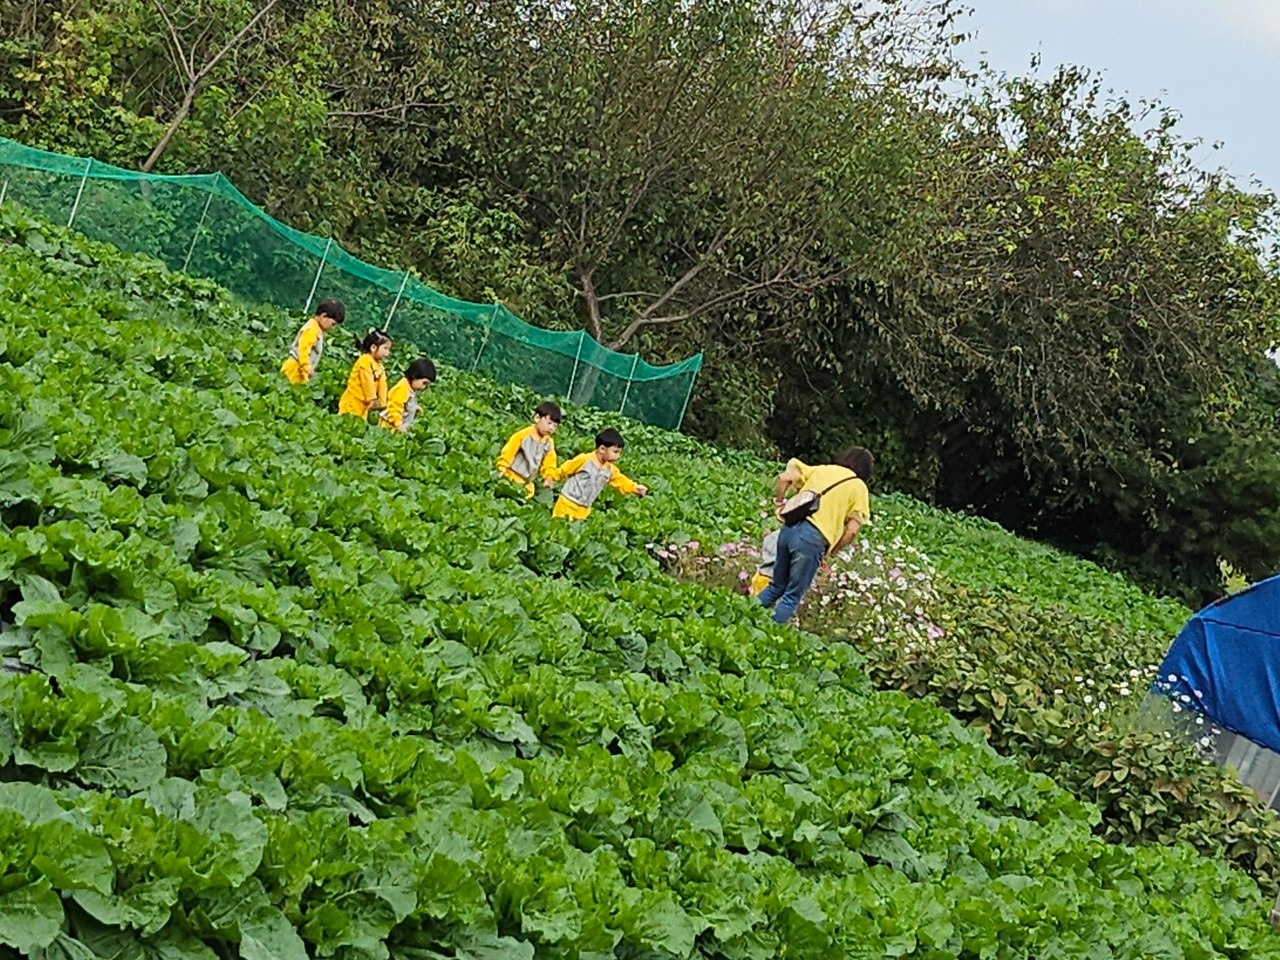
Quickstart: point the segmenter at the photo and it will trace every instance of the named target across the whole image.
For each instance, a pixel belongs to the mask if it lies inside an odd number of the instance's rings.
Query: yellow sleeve
[[[855,515],[865,522],[870,519],[871,514],[869,500],[869,492],[866,484],[859,479],[852,483],[854,490],[851,502],[851,511],[846,520]]]
[[[813,468],[796,458],[790,458],[786,464],[786,470],[793,470],[800,475],[800,485],[807,483],[811,475]]]
[[[374,372],[373,361],[367,355],[357,360],[358,387],[359,399],[367,406],[372,404],[378,393]]]
[[[556,481],[558,475],[557,466],[557,457],[553,443],[549,448],[544,458],[541,468],[541,474],[544,479],[552,482]]]
[[[410,390],[407,381],[402,380],[389,392],[385,411],[382,417],[382,422],[395,429],[400,429],[404,410],[407,403]]]
[[[318,325],[308,320],[300,332],[298,342],[298,366],[301,375],[305,381],[310,379],[314,372],[309,363],[310,354],[320,334]]]
[[[388,400],[388,393],[387,380],[384,366],[378,362],[374,364],[376,374],[375,393],[378,407],[385,408]]]
[[[528,429],[523,429],[514,433],[506,442],[499,453],[496,463],[498,471],[505,474],[510,471],[515,457]]]
[[[632,494],[636,492],[637,484],[629,478],[624,475],[616,466],[610,464],[612,475],[608,485],[624,494]]]
[[[555,479],[559,481],[564,480],[580,471],[587,460],[591,453],[589,452],[578,455],[567,462],[556,471]]]

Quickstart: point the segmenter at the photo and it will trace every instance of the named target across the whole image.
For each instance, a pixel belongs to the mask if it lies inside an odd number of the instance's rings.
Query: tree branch
[[[184,48],[178,31],[161,0],[153,0],[154,5],[160,14],[166,26],[168,33],[167,41],[171,48],[171,53],[175,61],[175,66],[179,68],[184,74],[189,84],[194,78],[194,67]]]
[[[258,22],[275,6],[278,0],[270,0],[246,23],[244,27],[223,46],[202,68],[194,78],[197,83],[205,78],[227,54],[237,47]]]
[[[165,23],[179,64],[186,72],[187,86],[178,109],[148,157],[141,166],[141,172],[150,172],[164,153],[180,126],[190,114],[201,83],[225,56],[238,46],[250,32],[276,4],[279,0],[268,0],[260,10],[216,53],[197,71],[194,66],[193,54],[185,51],[179,34],[161,0],[152,0]]]

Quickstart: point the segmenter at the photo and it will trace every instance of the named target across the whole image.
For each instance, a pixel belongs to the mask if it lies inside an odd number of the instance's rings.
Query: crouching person
[[[774,609],[774,621],[787,623],[794,615],[822,564],[853,541],[862,525],[870,516],[869,489],[874,463],[872,455],[865,448],[851,447],[841,452],[832,464],[809,466],[796,459],[790,460],[776,479],[774,492],[775,512],[784,526],[779,534],[771,582],[759,594],[761,605]],[[786,495],[791,490],[797,491],[789,500]]]

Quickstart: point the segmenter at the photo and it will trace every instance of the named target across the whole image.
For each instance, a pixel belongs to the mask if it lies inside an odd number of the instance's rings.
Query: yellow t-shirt
[[[857,515],[864,522],[870,518],[869,492],[865,483],[856,477],[822,494],[819,510],[808,520],[821,532],[829,547],[833,546],[840,538],[849,519]],[[821,493],[833,484],[849,476],[853,472],[846,468],[835,465],[810,466],[796,459],[787,462],[787,469],[795,469],[801,477],[801,491],[810,490],[816,493]]]
[[[638,485],[619,470],[613,462],[602,463],[596,458],[594,450],[575,457],[561,466],[557,472],[557,479],[565,482],[553,508],[553,517],[582,520],[589,516],[592,504],[607,485],[624,494],[635,494]]]
[[[355,362],[350,373],[347,387],[340,399],[338,413],[351,415],[365,419],[372,408],[386,407],[387,389],[384,365],[370,354],[365,353]]]
[[[284,362],[281,369],[288,380],[295,385],[307,383],[314,373],[322,352],[324,343],[324,335],[317,319],[313,317],[303,325],[292,344],[290,355]]]
[[[558,478],[558,465],[553,441],[550,435],[544,437],[537,432],[537,427],[532,425],[513,434],[504,445],[496,460],[497,469],[500,475],[525,487],[526,491],[531,494],[535,491],[534,480],[539,476],[554,483]]]
[[[380,426],[407,432],[416,418],[419,408],[416,394],[413,390],[407,378],[402,377],[398,382],[387,394],[386,407],[378,421]]]

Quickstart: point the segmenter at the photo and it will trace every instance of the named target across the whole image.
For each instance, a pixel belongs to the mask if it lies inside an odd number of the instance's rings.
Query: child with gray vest
[[[553,510],[553,516],[573,520],[584,520],[590,515],[592,504],[608,485],[624,494],[644,496],[648,493],[647,487],[636,483],[621,473],[616,464],[621,455],[624,441],[617,429],[609,428],[600,432],[595,439],[595,450],[575,457],[563,465],[557,473],[563,484]]]
[[[499,475],[522,486],[529,497],[536,491],[535,482],[540,476],[546,488],[553,486],[558,473],[556,452],[552,438],[562,419],[562,410],[553,401],[543,401],[534,411],[533,424],[513,434],[504,445],[497,458],[496,464]]]

